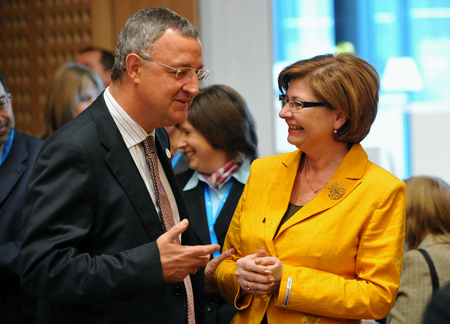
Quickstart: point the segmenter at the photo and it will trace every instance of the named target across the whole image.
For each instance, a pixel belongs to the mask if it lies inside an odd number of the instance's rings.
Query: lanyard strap
[[[12,144],[14,136],[14,129],[13,129],[9,138],[7,142],[6,142],[1,155],[0,161],[0,165],[1,165],[8,155],[10,151]]]
[[[220,203],[215,214],[213,211],[213,208],[209,185],[204,184],[204,189],[205,203],[208,225],[211,244],[218,244],[218,240],[216,234],[214,230],[214,226],[217,218],[221,211],[228,197],[232,187],[233,183],[233,179],[232,178],[224,195],[221,199]],[[214,258],[220,255],[220,250],[213,253],[213,258]]]
[[[172,163],[172,167],[176,167],[175,166],[179,160],[182,154],[183,154],[180,150],[179,152],[176,152],[173,157],[171,163]]]

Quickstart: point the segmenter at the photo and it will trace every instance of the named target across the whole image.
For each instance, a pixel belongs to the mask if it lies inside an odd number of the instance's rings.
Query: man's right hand
[[[184,219],[158,238],[156,242],[159,250],[163,274],[165,284],[166,283],[170,283],[181,282],[187,275],[195,273],[200,268],[205,266],[208,262],[212,253],[220,249],[220,246],[217,244],[190,246],[181,245],[175,242],[178,236],[186,230],[189,224],[188,220]]]

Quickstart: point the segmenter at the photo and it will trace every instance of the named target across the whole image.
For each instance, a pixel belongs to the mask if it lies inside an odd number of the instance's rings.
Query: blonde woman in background
[[[398,296],[393,308],[387,318],[387,323],[391,324],[400,323],[406,323],[411,324],[422,323],[424,312],[431,297],[433,289],[430,268],[425,258],[418,249],[425,250],[430,257],[438,277],[439,287],[443,287],[450,282],[450,186],[440,178],[421,176],[409,178],[405,182],[407,187],[406,202],[406,234],[405,239],[407,246],[407,251],[404,256]]]
[[[43,138],[47,138],[60,127],[75,117],[89,106],[98,96],[104,89],[103,83],[98,75],[93,72],[90,68],[74,62],[70,62],[63,65],[54,72],[47,89],[44,110],[45,129]]]

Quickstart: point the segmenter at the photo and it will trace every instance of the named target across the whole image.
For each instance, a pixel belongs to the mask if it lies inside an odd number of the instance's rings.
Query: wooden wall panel
[[[115,49],[117,38],[126,20],[139,9],[154,7],[168,7],[189,19],[198,28],[197,0],[135,0],[131,1],[117,0],[0,0],[0,21],[1,25],[0,40],[0,72],[4,75],[13,98],[13,108],[17,129],[36,136],[42,136],[42,113],[47,83],[53,72],[62,64],[73,60],[78,51],[88,46],[99,46],[112,51]]]
[[[92,24],[92,45],[94,45],[103,48],[112,52],[114,52],[116,46],[117,38],[116,36],[117,32],[116,33],[117,28],[114,23],[115,12],[114,11],[114,0],[91,0]]]
[[[30,134],[42,136],[42,107],[44,102],[46,85],[54,70],[62,64],[72,60],[80,49],[92,42],[92,28],[90,2],[86,0],[2,0],[0,7],[0,19],[2,23],[2,31],[0,35],[0,71],[6,79],[9,89],[13,96],[13,107],[16,123],[16,128]]]

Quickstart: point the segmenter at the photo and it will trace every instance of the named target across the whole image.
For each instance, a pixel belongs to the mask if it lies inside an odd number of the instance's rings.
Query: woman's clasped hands
[[[249,293],[257,295],[266,295],[278,292],[283,271],[283,265],[278,258],[271,256],[267,256],[265,249],[263,247],[255,254],[248,255],[236,261],[236,277],[241,289],[241,294],[245,295]]]

